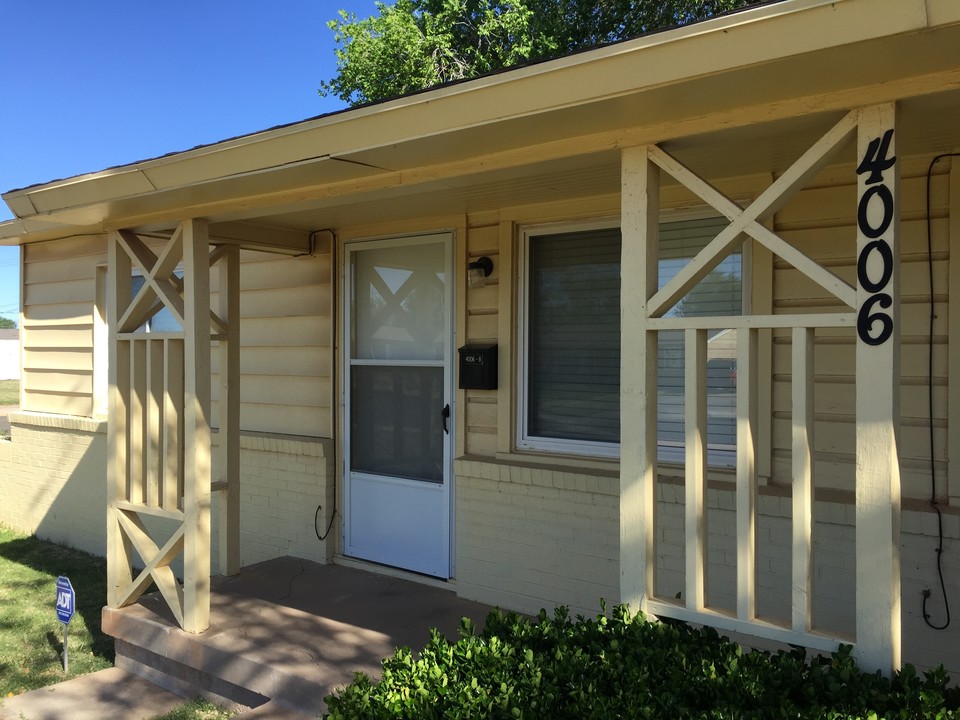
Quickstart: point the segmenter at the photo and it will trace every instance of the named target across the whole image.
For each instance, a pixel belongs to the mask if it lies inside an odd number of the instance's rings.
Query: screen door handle
[[[443,430],[445,434],[449,434],[449,428],[448,430],[447,420],[450,415],[450,405],[447,403],[441,411]]]

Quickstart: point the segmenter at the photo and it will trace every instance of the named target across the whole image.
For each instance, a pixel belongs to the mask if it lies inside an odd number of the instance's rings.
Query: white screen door
[[[452,354],[451,285],[452,237],[447,234],[348,244],[346,253],[345,352],[345,501],[344,554],[443,578],[450,577],[450,478],[452,425],[450,365]]]

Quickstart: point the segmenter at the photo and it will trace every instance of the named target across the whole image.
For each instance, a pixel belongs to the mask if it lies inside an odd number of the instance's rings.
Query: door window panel
[[[351,463],[353,471],[439,483],[443,482],[443,447],[445,437],[440,410],[443,406],[443,367],[388,367],[374,366],[354,366],[351,377]]]
[[[435,243],[418,246],[415,253],[404,247],[375,249],[357,253],[355,257],[353,358],[373,360],[444,360],[444,323],[445,293],[444,252],[442,246]]]

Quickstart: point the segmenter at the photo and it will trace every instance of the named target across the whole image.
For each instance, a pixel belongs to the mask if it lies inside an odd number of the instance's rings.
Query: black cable
[[[315,514],[315,533],[319,541],[323,542],[328,537],[335,519],[338,513],[336,501],[337,488],[336,485],[336,478],[334,475],[333,510],[329,522],[324,533],[320,534],[318,525],[319,515],[322,508],[322,504],[317,507]],[[337,238],[335,231],[332,229],[311,230],[309,237],[310,248],[308,254],[313,255],[316,249],[316,236],[322,232],[329,232],[332,238],[331,251],[331,261],[335,259],[334,253],[336,248]],[[336,298],[336,286],[334,282],[337,273],[333,272],[331,279],[331,292],[333,297]]]
[[[322,536],[319,532],[318,524],[319,514],[322,508],[322,505],[318,505],[315,515],[315,532],[319,541],[325,541],[329,534],[338,511],[335,506],[327,527]]]
[[[960,157],[960,153],[945,153],[935,156],[930,162],[926,176],[926,225],[928,254],[929,290],[929,305],[930,311],[928,345],[928,395],[931,491],[930,504],[937,514],[938,524],[937,568],[946,617],[945,622],[941,625],[933,624],[927,611],[927,602],[932,595],[929,589],[923,590],[922,612],[925,623],[932,629],[941,630],[945,629],[950,625],[951,617],[942,566],[943,544],[944,539],[942,514],[936,497],[936,476],[934,436],[934,391],[933,387],[934,367],[933,355],[934,345],[935,302],[931,207],[931,180],[934,167],[939,160],[949,157]]]

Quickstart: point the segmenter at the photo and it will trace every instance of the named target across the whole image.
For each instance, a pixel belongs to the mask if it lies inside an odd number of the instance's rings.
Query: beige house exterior
[[[954,0],[786,0],[679,29],[149,160],[3,194],[16,219],[0,225],[0,243],[22,246],[22,412],[12,416],[12,441],[0,443],[0,522],[108,556],[111,605],[128,604],[153,581],[187,630],[206,629],[210,574],[285,555],[406,574],[469,598],[528,612],[559,604],[593,615],[603,598],[657,615],[710,624],[729,632],[826,651],[851,642],[863,667],[887,672],[905,662],[960,671],[960,624],[944,624],[944,596],[960,606],[960,249],[960,119],[960,5]],[[495,345],[496,386],[478,387],[460,361],[459,348]],[[493,262],[483,286],[469,284],[467,266],[484,257]]]

